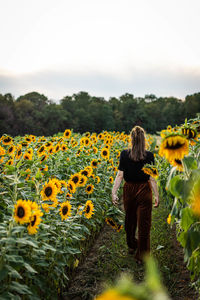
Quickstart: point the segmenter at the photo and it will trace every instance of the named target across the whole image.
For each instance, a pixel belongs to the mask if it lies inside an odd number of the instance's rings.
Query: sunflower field
[[[0,140],[0,254],[0,299],[52,299],[62,292],[68,281],[71,273],[77,266],[98,233],[106,222],[115,230],[120,231],[123,226],[123,213],[111,203],[111,192],[113,181],[117,171],[120,152],[123,148],[127,147],[129,142],[129,136],[123,133],[105,131],[99,134],[87,132],[81,135],[66,129],[64,133],[51,137],[38,137],[31,135],[13,138],[7,135],[3,135]],[[152,136],[147,136],[147,143],[149,147],[153,144]]]

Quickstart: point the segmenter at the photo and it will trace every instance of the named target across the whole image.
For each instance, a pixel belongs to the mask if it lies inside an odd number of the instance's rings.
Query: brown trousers
[[[123,198],[125,213],[125,228],[128,248],[137,249],[135,257],[140,260],[143,258],[144,254],[150,252],[150,233],[151,223],[152,201],[152,192],[150,182],[131,183],[125,182],[123,189]],[[135,235],[137,226],[138,228],[138,241],[135,236]]]

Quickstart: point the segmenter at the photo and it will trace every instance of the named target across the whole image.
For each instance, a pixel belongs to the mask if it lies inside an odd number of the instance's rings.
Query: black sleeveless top
[[[124,180],[127,182],[144,182],[148,181],[150,176],[142,171],[142,169],[145,164],[154,164],[154,156],[152,152],[148,151],[146,151],[146,158],[143,160],[138,161],[136,162],[132,160],[131,159],[129,156],[129,150],[127,149],[125,150],[123,150],[120,155],[120,160],[118,169],[124,172]]]

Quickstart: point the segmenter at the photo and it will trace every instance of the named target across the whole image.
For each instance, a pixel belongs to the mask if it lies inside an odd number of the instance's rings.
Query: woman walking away
[[[139,126],[135,126],[132,130],[130,135],[131,139],[131,149],[126,149],[121,152],[118,170],[114,183],[112,191],[112,200],[114,205],[118,204],[117,192],[123,179],[125,180],[123,188],[123,200],[125,212],[125,227],[127,242],[129,249],[129,253],[132,254],[136,251],[135,257],[137,262],[141,263],[144,257],[144,255],[150,252],[150,233],[151,223],[152,201],[152,188],[155,195],[155,203],[154,207],[159,207],[159,198],[156,180],[143,172],[142,169],[145,164],[154,164],[154,156],[152,152],[145,150],[145,134],[144,129]],[[138,239],[135,238],[136,228],[138,228]]]

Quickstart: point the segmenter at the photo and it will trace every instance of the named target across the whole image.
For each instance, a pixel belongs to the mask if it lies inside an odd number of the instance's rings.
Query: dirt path
[[[144,274],[144,270],[142,266],[138,266],[132,256],[127,254],[127,249],[124,230],[119,233],[114,231],[111,227],[105,225],[82,265],[78,266],[71,281],[68,289],[63,295],[63,300],[88,300],[93,299],[95,295],[99,294],[102,290],[105,283],[110,283],[114,282],[122,272],[127,272],[133,276],[136,281],[140,281],[143,280]],[[152,254],[157,260],[164,284],[167,288],[172,300],[196,300],[198,296],[194,289],[191,287],[189,273],[187,270],[183,261],[183,252],[176,239],[175,232],[175,228],[170,228],[166,222],[167,212],[165,208],[162,205],[160,208],[153,211],[153,215],[151,237],[151,241]]]

